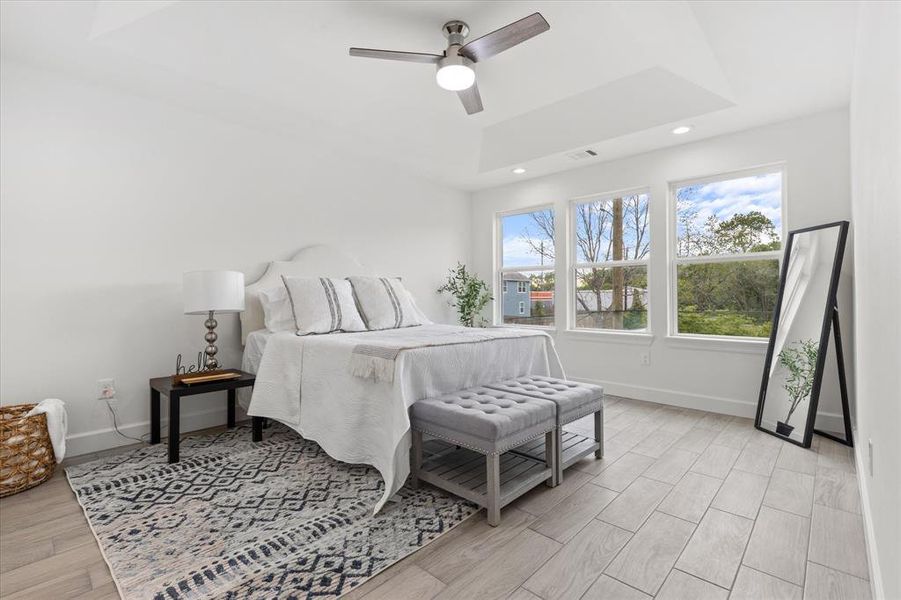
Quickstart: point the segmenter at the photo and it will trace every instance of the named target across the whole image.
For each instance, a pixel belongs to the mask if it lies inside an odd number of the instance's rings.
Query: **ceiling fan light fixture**
[[[469,27],[465,22],[458,20],[447,21],[441,29],[447,41],[447,48],[441,54],[418,52],[403,52],[370,48],[354,47],[349,48],[349,56],[429,64],[437,66],[436,83],[443,89],[456,92],[467,114],[471,115],[481,112],[483,108],[479,87],[475,80],[474,64],[488,59],[549,30],[550,26],[540,13],[536,12],[528,16],[508,24],[472,41],[467,41]]]
[[[461,91],[470,88],[475,81],[475,73],[473,69],[467,65],[463,64],[446,64],[439,67],[436,73],[436,80],[438,85],[445,90],[454,91]]]

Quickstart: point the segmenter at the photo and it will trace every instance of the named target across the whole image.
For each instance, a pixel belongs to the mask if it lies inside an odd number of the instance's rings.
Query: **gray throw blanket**
[[[464,344],[487,343],[500,339],[545,336],[545,332],[519,329],[497,328],[472,328],[437,334],[433,331],[414,327],[402,330],[395,330],[399,333],[390,340],[381,340],[377,343],[356,345],[352,351],[350,367],[351,373],[355,376],[372,380],[376,382],[393,382],[396,361],[401,352],[419,348]]]

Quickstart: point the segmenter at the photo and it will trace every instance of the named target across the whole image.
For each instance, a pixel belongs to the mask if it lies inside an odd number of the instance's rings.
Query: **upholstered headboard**
[[[281,276],[312,277],[346,277],[354,275],[373,275],[374,273],[364,267],[352,257],[336,247],[324,245],[314,245],[302,249],[288,261],[274,261],[269,264],[266,271],[259,279],[245,287],[245,310],[240,315],[242,345],[246,342],[247,335],[252,332],[264,328],[264,317],[258,294],[262,290],[282,285]]]

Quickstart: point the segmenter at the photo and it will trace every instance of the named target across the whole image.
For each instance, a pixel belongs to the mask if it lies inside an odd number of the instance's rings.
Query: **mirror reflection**
[[[839,246],[844,244],[844,224],[838,223],[830,226],[790,232],[778,301],[779,317],[771,337],[758,415],[758,426],[801,445],[809,446],[822,371],[821,355],[826,353],[837,279],[833,274]]]

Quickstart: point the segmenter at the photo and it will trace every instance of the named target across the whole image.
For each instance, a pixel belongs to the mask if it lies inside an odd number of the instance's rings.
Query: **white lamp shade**
[[[184,314],[207,314],[210,310],[219,313],[233,313],[243,311],[245,307],[244,298],[244,274],[237,271],[194,271],[183,273],[183,288]]]

